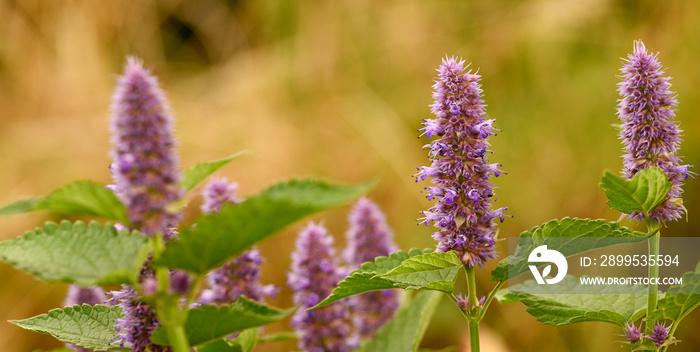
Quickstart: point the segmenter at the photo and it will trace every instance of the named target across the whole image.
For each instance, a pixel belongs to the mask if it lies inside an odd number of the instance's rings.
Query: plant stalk
[[[477,302],[478,302],[476,290],[476,285],[475,270],[474,266],[465,265],[468,288],[470,311],[479,313],[468,315],[468,324],[470,339],[471,352],[480,352],[479,329],[479,324],[481,315],[477,307]]]
[[[647,218],[647,224],[648,232],[653,235],[649,238],[648,249],[649,259],[654,259],[654,265],[650,265],[648,269],[648,275],[649,281],[647,306],[646,327],[648,329],[653,329],[655,321],[651,318],[652,314],[657,308],[657,298],[658,286],[655,281],[659,274],[659,267],[656,260],[660,251],[660,238],[659,223]]]

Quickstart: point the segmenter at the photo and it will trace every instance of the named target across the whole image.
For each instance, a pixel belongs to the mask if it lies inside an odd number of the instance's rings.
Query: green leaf
[[[615,209],[627,214],[639,211],[645,214],[659,206],[667,197],[672,185],[667,176],[659,167],[652,167],[641,170],[630,180],[618,176],[606,170],[600,185],[605,191],[609,200],[608,205]]]
[[[700,263],[698,263],[694,272],[686,272],[682,277],[682,285],[670,287],[665,296],[658,301],[658,309],[651,314],[651,317],[656,320],[667,319],[673,320],[676,325],[692,311],[700,305]]]
[[[500,291],[495,297],[503,304],[521,301],[528,307],[526,311],[545,324],[556,326],[592,321],[608,322],[622,326],[645,311],[647,302],[646,289],[643,285],[627,286],[605,286],[581,285],[579,279],[568,274],[563,280],[555,285],[539,285],[533,280],[529,280],[521,284]],[[561,292],[578,292],[575,294],[565,294]],[[531,294],[527,292],[537,292],[537,294]]]
[[[101,305],[92,306],[85,304],[84,305],[54,309],[45,314],[22,320],[9,321],[12,323],[26,329],[46,334],[50,334],[61,341],[97,351],[120,350],[119,345],[114,343],[116,333],[115,320],[121,317],[122,309],[118,306],[109,307]]]
[[[230,305],[221,306],[205,305],[196,307],[190,310],[185,325],[185,331],[190,345],[195,346],[201,345],[224,337],[235,332],[251,328],[256,328],[286,318],[297,308],[282,310],[253,302],[242,297]],[[151,341],[160,345],[169,346],[165,328],[160,327],[151,335]]]
[[[445,253],[428,253],[412,257],[404,261],[399,266],[384,274],[378,276],[393,282],[395,286],[407,289],[425,289],[441,291],[448,293],[454,292],[454,283],[458,274],[464,265],[458,256],[453,250]]]
[[[241,151],[226,158],[213,161],[203,162],[195,165],[185,170],[184,169],[182,180],[180,184],[183,189],[187,192],[191,191],[204,181],[209,176],[233,160],[242,155],[249,153],[249,151]]]
[[[64,221],[59,224],[47,222],[43,229],[38,228],[34,231],[29,231],[17,238],[0,242],[0,259],[49,282],[68,282],[87,287],[97,285],[134,283],[148,252],[146,237],[138,232],[118,231],[111,224],[103,225],[92,221],[88,226],[79,220],[73,224],[68,221]]]
[[[316,309],[344,298],[365,292],[396,288],[400,288],[391,280],[379,277],[378,274],[384,274],[399,266],[402,262],[410,258],[427,253],[433,252],[429,249],[422,251],[412,248],[409,252],[399,251],[391,254],[387,257],[377,257],[374,262],[367,262],[362,264],[361,269],[355,270],[347,277],[339,283],[329,296],[310,309]]]
[[[277,342],[295,339],[299,338],[295,332],[281,332],[277,333],[260,336],[258,339],[258,343],[260,344],[273,342]]]
[[[375,338],[369,341],[363,346],[362,351],[371,352],[371,351],[398,352],[417,351],[432,316],[442,296],[439,292],[426,292],[418,295],[414,299],[399,310],[394,318],[377,331]]]
[[[258,334],[258,328],[244,330],[235,340],[229,340],[225,338],[213,341],[198,347],[199,352],[251,352],[256,345]]]
[[[212,269],[219,267],[228,260],[258,242],[269,237],[294,222],[311,214],[347,203],[370,189],[374,184],[368,183],[356,186],[333,184],[321,181],[307,180],[295,180],[274,185],[239,204],[226,206],[219,212],[201,216],[193,227],[183,230],[179,239],[171,242],[155,264],[162,266],[186,270],[202,275]]]
[[[45,197],[35,197],[33,198],[21,199],[0,208],[0,216],[5,216],[26,213],[38,210],[40,204],[45,201]]]
[[[638,242],[646,240],[649,235],[621,226],[616,222],[608,222],[603,219],[596,220],[572,218],[567,217],[560,220],[552,220],[519,235],[519,243],[512,255],[502,260],[491,273],[493,282],[503,281],[516,276],[525,272],[529,272],[528,265],[528,257],[530,252],[541,245],[547,244],[549,250],[557,250],[567,257],[587,251],[617,244]],[[585,241],[585,246],[580,246],[584,243],[577,238],[596,238],[597,240]]]
[[[129,222],[125,207],[112,191],[108,189],[103,185],[90,181],[83,180],[70,183],[55,190],[45,197],[37,197],[26,199],[16,201],[0,209],[0,215],[9,215],[41,210],[47,210],[69,215],[81,215],[92,216],[120,222],[127,225]]]

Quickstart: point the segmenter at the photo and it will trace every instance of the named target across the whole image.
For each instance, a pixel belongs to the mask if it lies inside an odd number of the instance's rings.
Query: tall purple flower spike
[[[97,304],[104,304],[107,299],[104,291],[101,287],[97,286],[89,288],[85,288],[74,284],[70,285],[64,302],[64,306],[69,307],[76,305],[88,304],[93,306]],[[92,350],[70,344],[66,344],[67,348],[80,352],[92,352]]]
[[[113,162],[111,169],[115,184],[111,188],[124,204],[132,227],[149,236],[162,233],[167,240],[178,234],[171,227],[176,225],[181,215],[168,209],[169,205],[181,198],[183,191],[179,185],[178,159],[174,150],[173,123],[169,106],[154,76],[135,58],[128,58],[124,74],[119,79],[117,87],[113,96],[111,122],[113,148],[112,152]],[[118,302],[124,310],[124,317],[118,320],[119,337],[122,344],[130,343],[134,352],[158,352],[171,351],[169,347],[150,344],[150,335],[160,324],[154,311],[141,300],[137,292],[131,287],[124,285],[121,291],[112,292],[114,305]],[[149,268],[150,257],[138,277],[147,290],[154,285],[153,272]]]
[[[114,147],[112,151],[113,163],[111,167],[115,185],[115,192],[126,206],[129,218],[134,228],[150,236],[162,231],[166,236],[170,233],[169,227],[175,225],[179,220],[180,215],[167,210],[168,205],[178,200],[183,194],[183,190],[179,187],[180,175],[178,169],[178,158],[174,150],[176,143],[173,136],[173,119],[167,102],[158,84],[157,79],[144,69],[141,62],[134,58],[128,58],[124,75],[119,78],[118,85],[113,96],[111,124]]]
[[[685,210],[681,196],[683,192],[682,186],[689,173],[690,165],[681,165],[681,160],[677,154],[681,140],[681,130],[674,119],[677,102],[670,88],[669,77],[663,77],[664,71],[656,56],[649,53],[641,41],[635,41],[634,46],[634,53],[629,56],[621,70],[622,74],[618,90],[622,98],[619,102],[618,117],[622,124],[622,129],[618,136],[623,140],[625,154],[623,174],[630,179],[642,169],[657,166],[664,171],[673,185],[666,200],[657,208],[650,212],[650,217],[656,221],[675,220],[681,217]],[[640,212],[634,212],[630,217],[642,221],[645,215]]]
[[[388,255],[397,250],[396,246],[393,241],[393,234],[387,224],[385,216],[375,203],[363,197],[355,204],[349,217],[350,227],[346,234],[347,246],[344,252],[344,260],[354,269],[359,269],[362,263],[374,261],[376,257]],[[354,339],[373,338],[377,330],[393,317],[399,306],[399,290],[383,290],[369,292],[354,296],[349,299],[349,303],[354,327],[358,336]]]
[[[296,242],[296,248],[292,255],[292,269],[288,276],[288,285],[294,292],[293,298],[294,303],[301,306],[292,317],[292,323],[299,337],[299,349],[310,352],[343,352],[351,350],[353,342],[349,341],[351,329],[347,316],[347,309],[344,301],[336,302],[324,307],[313,310],[307,310],[329,295],[341,278],[341,272],[336,265],[335,254],[333,247],[333,237],[329,236],[325,228],[311,223],[299,235]]]
[[[493,119],[487,119],[480,82],[481,76],[465,69],[464,61],[453,57],[443,59],[434,88],[434,102],[430,108],[436,118],[424,120],[422,133],[430,138],[437,137],[427,146],[431,166],[418,167],[417,180],[432,178],[433,187],[426,187],[428,199],[437,201],[428,211],[423,211],[424,218],[420,219],[426,226],[432,221],[439,230],[432,235],[438,241],[437,252],[456,251],[464,264],[471,266],[482,265],[487,261],[498,257],[495,248],[495,219],[504,220],[503,207],[492,211],[493,186],[489,181],[492,175],[499,176],[502,172],[498,163],[489,163],[487,156],[489,144],[488,137],[494,134]]]
[[[207,304],[211,303],[218,304],[228,304],[243,296],[255,301],[262,302],[266,296],[274,296],[277,292],[277,288],[273,285],[262,286],[259,281],[261,274],[260,266],[263,259],[259,250],[254,248],[243,253],[207,275],[208,288],[202,291],[198,303]],[[209,213],[219,211],[225,204],[236,204],[242,201],[237,195],[237,183],[228,183],[227,178],[216,179],[214,178],[206,185],[202,194],[204,201],[202,208],[203,213]]]

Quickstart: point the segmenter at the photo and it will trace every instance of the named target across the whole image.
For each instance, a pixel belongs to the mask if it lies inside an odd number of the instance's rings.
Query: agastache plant
[[[296,247],[292,255],[292,266],[288,276],[288,286],[294,291],[293,300],[300,308],[292,318],[292,323],[299,337],[299,346],[303,351],[314,352],[343,352],[352,350],[354,342],[349,339],[351,332],[351,327],[345,302],[338,302],[316,310],[306,310],[316,305],[325,297],[329,295],[336,285],[340,281],[342,270],[338,267],[332,238],[323,226],[311,223],[300,232],[296,242]]]
[[[323,226],[310,223],[298,236],[287,281],[296,307],[284,310],[262,304],[276,289],[259,285],[261,256],[255,246],[302,218],[348,203],[366,193],[372,184],[346,185],[306,179],[277,183],[243,200],[236,195],[237,185],[215,178],[204,188],[201,212],[190,225],[179,223],[192,193],[206,179],[237,156],[201,163],[179,172],[171,111],[154,75],[136,59],[129,59],[113,98],[111,124],[114,145],[111,169],[115,184],[109,188],[91,181],[75,181],[42,197],[23,199],[0,208],[0,215],[46,210],[74,217],[85,216],[98,220],[50,222],[17,238],[0,242],[0,259],[45,281],[71,284],[65,306],[33,318],[11,322],[23,328],[50,334],[77,351],[131,350],[137,352],[251,350],[255,344],[297,338],[300,350],[313,352],[340,351],[416,350],[443,293],[447,295],[467,320],[472,352],[480,351],[479,324],[495,297],[503,303],[522,302],[539,321],[554,326],[593,321],[617,324],[630,351],[664,352],[677,341],[673,335],[682,319],[700,304],[700,266],[684,274],[680,283],[659,296],[660,234],[666,223],[688,215],[681,198],[683,182],[693,174],[678,156],[681,132],[674,114],[678,104],[656,56],[637,41],[622,70],[618,116],[625,155],[623,177],[606,170],[601,183],[610,207],[645,225],[647,232],[635,231],[617,221],[572,218],[554,219],[522,233],[511,255],[497,263],[490,276],[495,286],[487,295],[477,291],[476,268],[491,265],[498,256],[496,223],[504,220],[506,207],[494,208],[495,194],[491,179],[501,174],[500,164],[490,162],[489,139],[495,134],[494,119],[487,118],[479,73],[469,71],[465,61],[451,56],[442,60],[433,88],[432,118],[424,119],[421,134],[433,140],[426,145],[430,165],[418,168],[416,181],[431,181],[426,197],[435,203],[421,215],[420,224],[433,225],[437,249],[398,251],[384,216],[375,204],[363,197],[353,208],[342,261],[336,256],[332,238]],[[650,247],[641,266],[648,268],[647,284],[596,286],[567,273],[567,257],[615,244],[647,242]],[[259,337],[262,326],[290,317],[294,332]],[[532,273],[534,279],[500,289],[509,279]],[[457,277],[463,270],[466,275],[466,291],[456,289]],[[103,286],[122,286],[105,302]],[[397,295],[397,289],[408,290],[407,294]]]
[[[354,269],[358,269],[363,263],[373,261],[376,257],[387,256],[398,249],[393,241],[393,234],[386,221],[386,217],[375,203],[364,197],[355,204],[349,217],[350,227],[346,234],[347,246],[344,252],[344,261]],[[350,298],[349,304],[355,332],[358,336],[354,339],[368,339],[374,337],[377,330],[393,317],[399,306],[399,292],[391,289],[364,293]]]
[[[199,302],[205,304],[211,303],[224,304],[233,302],[243,296],[255,301],[262,302],[265,296],[274,296],[277,291],[274,285],[268,285],[262,286],[259,281],[261,274],[260,266],[263,259],[258,249],[251,249],[231,260],[219,268],[209,273],[206,280],[209,287],[203,290],[199,298]],[[214,178],[206,185],[202,194],[204,201],[201,208],[203,213],[211,213],[219,211],[226,204],[237,204],[244,200],[237,196],[238,183],[229,183],[226,178]]]
[[[636,212],[629,215],[636,220],[644,220],[647,216],[657,222],[679,219],[685,211],[681,197],[683,192],[682,187],[684,180],[688,178],[690,165],[682,165],[680,158],[677,154],[681,140],[681,131],[676,120],[673,120],[678,102],[670,88],[670,77],[663,76],[664,71],[656,55],[650,54],[642,42],[637,40],[634,45],[634,53],[629,56],[621,71],[623,80],[619,84],[619,92],[622,97],[619,104],[618,115],[623,127],[618,136],[623,140],[625,154],[623,175],[630,179],[641,170],[651,167],[659,167],[668,177],[672,184],[672,187],[663,203],[648,214]]]
[[[218,160],[199,163],[181,173],[178,167],[171,112],[155,77],[137,59],[129,58],[113,98],[111,124],[114,133],[111,170],[115,184],[108,186],[89,181],[76,181],[51,192],[48,196],[23,199],[0,209],[1,216],[43,210],[58,212],[74,217],[87,216],[108,222],[63,221],[59,224],[50,222],[18,238],[0,242],[0,259],[49,282],[71,283],[65,307],[40,316],[12,322],[21,327],[53,335],[73,349],[84,351],[128,350],[136,352],[219,350],[222,346],[242,350],[247,346],[280,340],[279,335],[257,341],[260,327],[289,317],[296,308],[284,310],[264,305],[263,298],[276,292],[275,287],[259,285],[261,256],[254,246],[292,223],[312,214],[348,203],[365,193],[372,184],[348,185],[308,179],[279,182],[242,201],[235,194],[236,186],[223,180],[214,180],[206,187],[202,214],[189,226],[180,225],[180,211],[190,201],[188,195],[212,174],[242,153]],[[105,302],[104,285],[122,286]],[[346,343],[342,334],[335,342],[340,346]],[[206,280],[210,285],[204,291],[200,287]],[[296,338],[284,332],[282,339]]]
[[[469,323],[472,351],[479,351],[478,323],[482,316],[481,310],[486,298],[477,301],[474,267],[497,257],[495,247],[496,233],[494,228],[496,219],[504,220],[503,212],[506,208],[492,209],[491,202],[494,196],[493,186],[489,181],[492,175],[499,176],[502,172],[498,163],[490,163],[486,154],[490,154],[488,138],[495,133],[493,127],[494,119],[487,119],[482,89],[480,83],[481,75],[466,70],[465,61],[454,57],[443,59],[433,90],[434,103],[430,106],[435,118],[424,120],[422,131],[428,138],[437,137],[427,146],[432,166],[420,168],[416,176],[421,180],[432,178],[433,187],[427,187],[427,198],[435,201],[435,205],[423,214],[425,218],[421,220],[427,225],[431,221],[439,230],[432,235],[438,241],[437,252],[455,251],[465,266],[469,288],[469,301],[452,297],[468,319]]]

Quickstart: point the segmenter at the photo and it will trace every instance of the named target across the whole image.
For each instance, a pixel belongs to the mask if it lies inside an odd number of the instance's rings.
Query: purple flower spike
[[[150,341],[151,334],[161,325],[156,317],[156,313],[151,309],[149,305],[141,301],[137,292],[131,286],[123,285],[121,291],[112,291],[112,304],[118,303],[124,312],[124,317],[117,319],[118,327],[118,337],[121,341],[121,347],[124,347],[126,343],[130,343],[132,352],[172,352],[171,348],[152,344]]]
[[[642,169],[657,166],[664,171],[673,185],[666,200],[657,208],[649,213],[650,217],[656,221],[673,220],[680,218],[685,211],[681,197],[683,192],[682,186],[689,173],[688,169],[691,165],[680,165],[681,161],[677,154],[681,140],[681,131],[674,119],[677,101],[670,90],[670,77],[663,77],[664,71],[656,55],[649,54],[642,41],[635,41],[634,46],[634,53],[629,56],[621,70],[623,74],[618,90],[622,98],[619,104],[618,114],[623,128],[619,135],[623,141],[625,153],[623,174],[630,179]],[[641,221],[646,215],[636,211],[628,216]]]
[[[175,225],[179,219],[180,215],[167,210],[168,205],[178,200],[184,192],[178,185],[180,178],[178,167],[178,159],[174,149],[176,143],[173,137],[173,121],[168,104],[158,85],[157,80],[148,70],[144,69],[141,62],[134,58],[128,58],[124,75],[120,77],[117,88],[113,96],[111,124],[113,135],[112,141],[114,145],[112,155],[114,162],[111,167],[115,185],[115,192],[126,206],[129,218],[135,228],[150,236],[160,232],[167,236],[170,232],[169,227]]]
[[[647,335],[648,338],[654,342],[657,346],[661,346],[668,339],[670,327],[666,327],[659,322],[657,322],[652,331],[651,335]]]
[[[354,269],[359,268],[362,263],[374,261],[376,257],[388,255],[397,250],[396,246],[393,242],[393,234],[386,222],[385,216],[376,204],[363,197],[355,205],[349,217],[350,227],[346,234],[347,242],[347,247],[344,253],[344,260]],[[350,298],[350,308],[352,312],[353,324],[357,330],[358,335],[355,339],[372,338],[378,329],[391,319],[399,306],[399,290],[384,290],[364,293]]]
[[[431,166],[418,168],[419,172],[415,176],[417,181],[432,178],[433,187],[427,187],[428,192],[427,199],[436,201],[435,205],[427,211],[421,212],[425,217],[418,220],[425,224],[432,221],[439,230],[433,234],[433,238],[439,241],[437,252],[456,251],[467,266],[483,265],[487,260],[497,258],[493,245],[495,241],[494,220],[499,219],[503,221],[505,207],[492,211],[493,186],[489,181],[492,175],[498,176],[504,172],[499,169],[500,164],[489,164],[485,154],[489,152],[488,137],[494,134],[493,119],[487,119],[480,82],[481,76],[465,69],[464,61],[452,57],[443,60],[438,72],[433,95],[435,100],[431,107],[432,112],[437,118],[424,120],[424,135],[438,137],[427,145]]]
[[[274,297],[278,290],[274,285],[268,285],[262,286],[259,281],[261,274],[260,266],[263,259],[259,251],[254,248],[243,253],[207,275],[206,279],[209,288],[203,290],[198,301],[203,304],[228,304],[243,296],[255,301],[262,302],[266,296]],[[208,213],[219,211],[225,204],[238,204],[243,200],[237,197],[237,184],[228,182],[226,178],[212,179],[205,187],[202,194],[204,201],[201,211]]]
[[[341,278],[341,271],[336,267],[335,252],[333,248],[333,237],[328,235],[325,228],[319,225],[310,224],[300,233],[296,243],[296,248],[292,255],[292,269],[288,276],[288,286],[295,292],[293,296],[294,303],[301,306],[292,317],[292,323],[299,337],[299,348],[304,351],[323,352],[343,352],[351,350],[353,344],[350,340],[351,328],[347,318],[347,309],[344,301],[336,302],[322,308],[311,310],[307,310],[329,295]]]
[[[629,342],[633,344],[637,342],[642,338],[642,334],[640,328],[636,327],[634,324],[630,324],[626,323],[625,326],[624,330],[626,334],[620,336],[623,336],[627,338]]]

